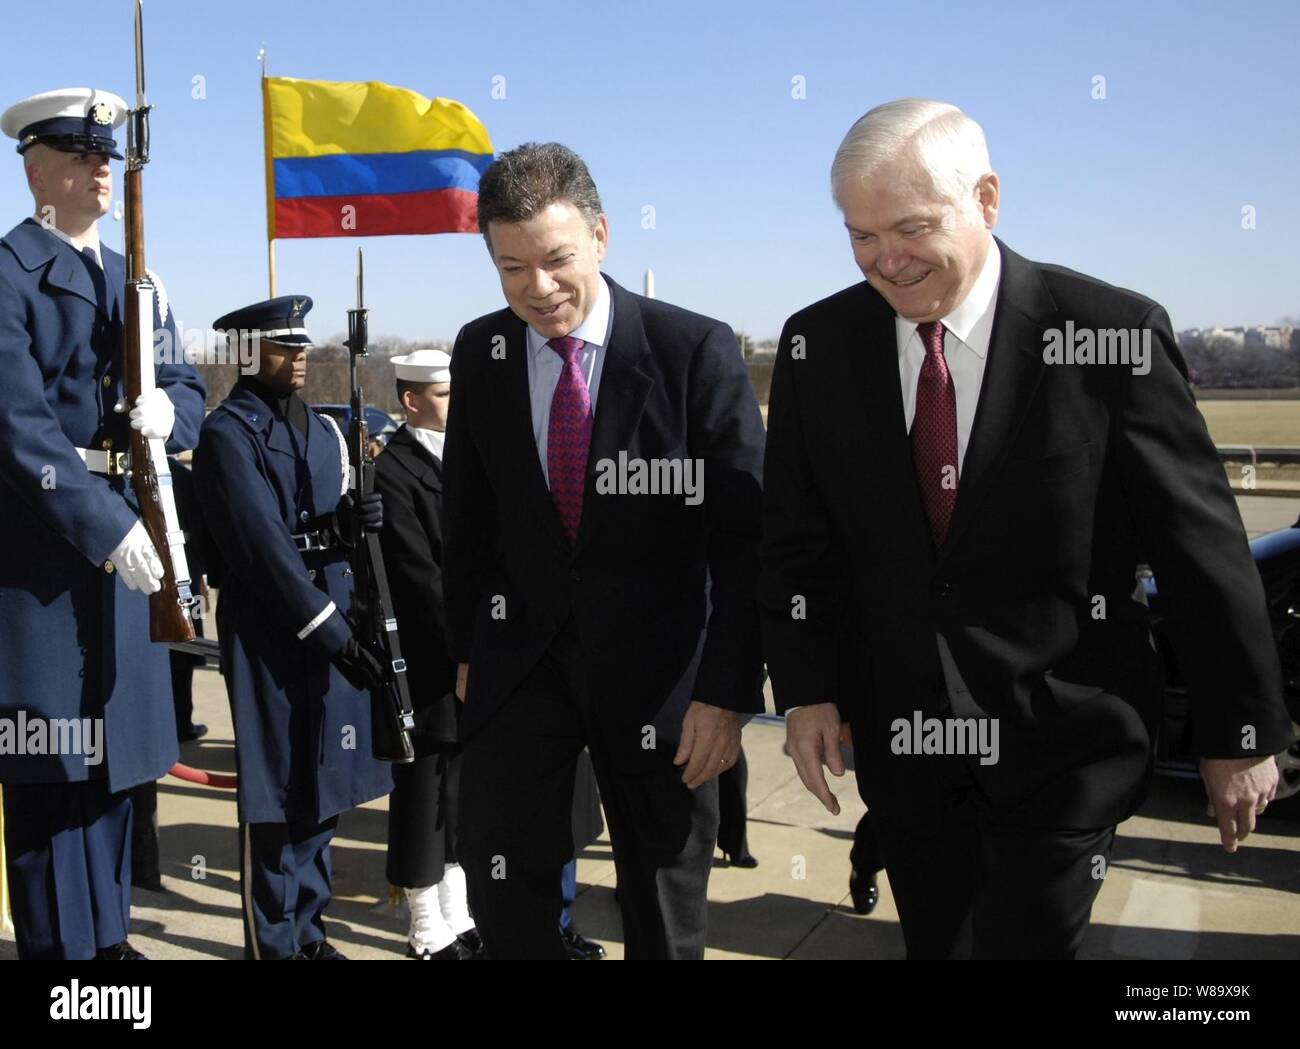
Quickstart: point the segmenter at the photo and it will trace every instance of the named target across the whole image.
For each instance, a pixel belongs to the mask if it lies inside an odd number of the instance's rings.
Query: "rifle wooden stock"
[[[134,428],[130,434],[131,483],[139,504],[140,517],[164,567],[161,590],[150,596],[150,639],[155,643],[191,642],[196,637],[191,619],[192,597],[187,569],[184,578],[178,579],[171,538],[179,533],[169,470],[162,441],[148,439]],[[155,289],[147,274],[145,260],[141,169],[127,169],[125,180],[126,287],[122,349],[124,392],[129,409],[143,392],[154,387],[153,340]]]

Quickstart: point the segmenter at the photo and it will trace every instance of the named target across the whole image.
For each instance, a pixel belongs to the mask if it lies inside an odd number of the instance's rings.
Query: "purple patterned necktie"
[[[550,339],[547,344],[563,359],[563,368],[556,386],[550,410],[547,441],[547,467],[550,490],[570,544],[575,544],[582,511],[586,469],[592,429],[592,416],[590,394],[578,362],[585,341],[569,336]]]
[[[915,413],[911,437],[916,476],[936,547],[941,547],[946,537],[957,497],[958,463],[958,432],[954,385],[944,356],[944,328],[940,321],[921,323],[917,329],[926,352],[918,380]]]

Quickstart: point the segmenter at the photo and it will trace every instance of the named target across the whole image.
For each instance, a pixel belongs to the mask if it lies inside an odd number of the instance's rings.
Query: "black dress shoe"
[[[306,960],[349,960],[343,955],[326,940],[320,940],[311,943],[302,948],[301,953]]]
[[[849,888],[854,911],[861,915],[870,915],[877,905],[879,900],[879,891],[875,872],[867,876],[860,876],[857,871],[852,871],[850,878]]]
[[[475,926],[458,935],[457,939],[470,953],[470,960],[486,960],[486,951],[481,936]]]
[[[603,946],[582,936],[571,926],[561,930],[561,937],[565,948],[571,960],[599,960],[605,958],[607,952]]]
[[[758,867],[758,860],[746,850],[742,853],[734,857],[724,852],[724,857],[730,866],[734,867],[750,869]]]
[[[132,877],[132,887],[154,892],[163,892],[167,891],[159,876],[155,875],[151,877],[148,876]]]
[[[207,725],[202,724],[193,724],[185,728],[178,729],[178,742],[192,742],[202,738],[207,735],[209,730]]]
[[[436,952],[426,949],[418,951],[408,942],[408,946],[406,954],[407,958],[418,960],[474,960],[474,952],[459,938],[454,940],[447,946]]]
[[[117,944],[96,950],[95,960],[147,960],[146,956],[133,948],[126,939]]]

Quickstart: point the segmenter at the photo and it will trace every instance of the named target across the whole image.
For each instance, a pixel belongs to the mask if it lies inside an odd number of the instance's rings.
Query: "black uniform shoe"
[[[326,940],[320,940],[311,943],[302,948],[301,954],[308,960],[349,960],[343,955]]]
[[[849,888],[854,911],[861,915],[870,915],[877,905],[879,900],[879,893],[876,873],[861,878],[857,871],[852,871],[850,878]]]
[[[164,892],[168,891],[163,884],[159,875],[155,874],[151,875],[143,874],[138,876],[133,875],[131,883],[133,888],[138,888],[154,892]]]
[[[105,948],[101,948],[96,951],[95,960],[147,960],[146,956],[133,948],[126,939],[116,944]]]
[[[209,730],[207,725],[202,724],[193,724],[185,728],[178,729],[178,742],[182,743],[195,741],[202,738],[207,735]]]
[[[455,939],[447,946],[437,952],[426,949],[418,951],[409,943],[406,954],[407,958],[418,960],[474,960],[474,953],[461,939]]]
[[[758,867],[758,860],[746,850],[746,851],[734,857],[724,852],[724,857],[730,866],[735,867],[749,869]]]
[[[565,948],[571,960],[599,960],[606,957],[606,951],[603,946],[582,936],[571,926],[561,930],[561,937]]]
[[[470,953],[470,960],[486,960],[485,948],[480,934],[474,926],[458,935],[457,939]]]

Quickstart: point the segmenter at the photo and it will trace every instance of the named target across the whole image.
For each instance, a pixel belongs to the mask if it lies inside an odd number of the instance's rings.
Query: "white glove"
[[[161,388],[155,387],[137,398],[135,407],[131,409],[129,418],[131,427],[141,432],[145,438],[167,440],[174,426],[175,416],[175,409],[169,398]],[[125,402],[120,402],[116,407],[119,412],[125,409]]]
[[[155,547],[142,523],[138,520],[110,556],[110,560],[128,588],[150,594],[160,591],[164,572],[163,566]]]

